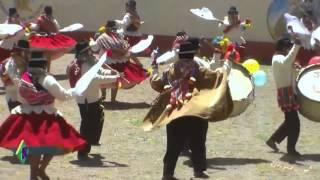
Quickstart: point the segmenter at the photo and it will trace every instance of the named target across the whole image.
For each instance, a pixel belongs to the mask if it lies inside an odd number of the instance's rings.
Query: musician
[[[164,165],[163,172],[163,180],[172,180],[176,179],[174,176],[174,172],[177,160],[186,142],[189,142],[192,153],[191,157],[194,169],[194,176],[200,178],[209,178],[205,171],[206,171],[206,147],[205,145],[208,126],[208,117],[202,117],[201,115],[197,115],[197,110],[196,109],[201,107],[193,106],[192,110],[180,111],[185,113],[174,119],[170,119],[171,116],[167,114],[179,113],[179,111],[168,112],[160,107],[162,103],[155,103],[146,117],[144,122],[152,122],[160,120],[162,122],[169,122],[166,127],[167,131],[167,150],[163,161]],[[179,60],[177,61],[164,72],[162,76],[156,73],[150,79],[152,88],[157,91],[161,92],[159,98],[159,102],[169,102],[169,98],[165,98],[166,94],[165,86],[168,80],[178,80],[189,76],[195,72],[188,67],[194,67],[194,63],[193,59],[198,47],[188,40],[180,44],[179,51]],[[212,77],[217,77],[216,73],[198,66],[199,70],[196,76],[195,88],[202,88],[201,82],[207,86],[217,79]],[[219,107],[226,107],[223,112],[227,113],[221,116],[226,117],[232,105],[231,95],[227,93],[227,96]],[[187,105],[186,103],[192,103],[192,96],[191,99],[179,108],[183,108]],[[189,111],[195,112],[193,115],[186,115]],[[213,115],[217,115],[221,113],[220,111],[216,111]],[[226,66],[229,71],[231,66]],[[207,108],[211,110],[217,108]],[[161,115],[158,113],[163,110]],[[210,81],[205,80],[207,77]],[[199,95],[201,97],[201,89]],[[199,110],[203,113],[205,111]],[[176,117],[176,115],[172,116]]]
[[[285,121],[281,125],[267,141],[266,144],[270,147],[275,151],[279,150],[276,144],[280,144],[287,136],[287,151],[289,155],[296,156],[300,156],[300,153],[296,149],[296,144],[298,140],[300,131],[300,122],[297,110],[299,109],[299,105],[296,99],[295,88],[295,79],[296,71],[294,68],[294,63],[297,55],[300,48],[300,43],[297,39],[294,45],[289,38],[282,38],[277,42],[276,47],[276,51],[272,59],[272,65],[273,73],[276,84],[278,97],[277,96],[278,104],[285,116]]]

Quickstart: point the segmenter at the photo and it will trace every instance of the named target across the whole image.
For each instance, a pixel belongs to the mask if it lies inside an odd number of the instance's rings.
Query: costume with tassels
[[[144,123],[143,127],[146,132],[162,126],[167,125],[167,150],[164,159],[163,180],[172,179],[174,174],[176,163],[186,141],[190,144],[194,169],[194,176],[201,177],[207,176],[204,172],[206,169],[206,147],[205,149],[206,135],[209,121],[213,122],[227,119],[232,110],[233,105],[227,82],[227,75],[230,70],[229,62],[227,60],[224,68],[214,72],[208,69],[199,66],[194,66],[195,62],[193,61],[194,55],[198,47],[191,42],[187,41],[180,44],[179,53],[179,60],[174,64],[181,64],[182,72],[189,72],[187,77],[195,76],[193,83],[189,84],[183,81],[178,82],[183,89],[179,89],[180,92],[190,92],[191,95],[179,106],[174,106],[168,109],[168,105],[170,105],[170,100],[174,97],[172,92],[177,91],[174,88],[170,90],[165,89],[167,79],[176,79],[174,80],[185,79],[184,75],[180,73],[172,65],[168,70],[164,72],[162,78],[158,73],[154,73],[150,79],[151,87],[161,93],[154,102],[150,110],[144,119]],[[196,67],[197,71],[191,71]]]

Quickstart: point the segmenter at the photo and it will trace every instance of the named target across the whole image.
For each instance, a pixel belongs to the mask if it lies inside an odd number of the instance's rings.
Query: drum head
[[[234,63],[232,66],[232,68],[229,76],[229,80],[228,82],[231,94],[233,101],[240,101],[240,100],[248,98],[251,93],[252,93],[253,89],[253,85],[249,73],[245,68],[238,64]]]
[[[312,65],[308,66],[300,72],[299,76],[298,77],[297,87],[300,94],[309,99],[313,101],[320,102],[320,65],[316,64],[317,65]]]

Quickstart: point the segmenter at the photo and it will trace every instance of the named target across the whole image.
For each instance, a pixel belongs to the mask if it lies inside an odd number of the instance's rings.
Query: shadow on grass
[[[280,159],[282,161],[287,162],[293,164],[302,165],[301,163],[297,163],[297,161],[311,161],[320,162],[320,154],[305,154],[300,157],[297,157],[291,156],[287,154],[283,155]]]
[[[69,79],[68,78],[66,74],[56,74],[58,75],[54,75],[54,76],[57,81],[61,81]]]
[[[144,102],[137,103],[121,102],[103,102],[102,104],[104,107],[104,109],[109,110],[119,110],[136,109],[145,109],[150,107],[150,105]]]
[[[207,159],[207,168],[214,169],[219,169],[219,168],[215,166],[232,166],[239,165],[256,164],[267,163],[271,163],[271,161],[266,160],[262,159],[258,159],[240,158],[218,158],[220,157],[216,158]],[[184,164],[189,166],[192,167],[192,163],[191,160],[188,160],[184,162]],[[221,168],[221,170],[225,170],[225,168]]]
[[[70,161],[70,163],[81,167],[95,167],[106,168],[123,167],[130,167],[126,164],[123,164],[116,162],[104,160],[106,158],[98,154],[90,154],[89,157],[89,159],[85,160],[76,160]]]
[[[15,156],[4,156],[3,158],[2,156],[0,160],[3,161],[10,162],[8,163],[15,164],[28,165],[29,164],[27,160],[24,164],[21,163],[19,159]]]

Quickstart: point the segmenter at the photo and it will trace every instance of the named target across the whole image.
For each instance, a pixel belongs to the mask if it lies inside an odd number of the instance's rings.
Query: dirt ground
[[[283,115],[277,107],[275,96],[275,86],[269,66],[264,66],[261,68],[267,72],[269,79],[267,85],[256,89],[254,103],[240,116],[224,121],[210,124],[207,139],[207,154],[208,172],[211,178],[217,180],[234,180],[238,179],[251,180],[274,180],[292,179],[315,180],[320,179],[320,125],[305,119],[301,115],[301,133],[297,148],[304,156],[299,160],[292,160],[285,155],[286,149],[286,142],[281,143],[281,153],[274,153],[265,145],[265,141],[279,125],[283,120]],[[92,159],[86,162],[79,162],[76,158],[76,153],[55,157],[48,168],[48,173],[53,180],[102,180],[106,179],[119,180],[154,180],[161,179],[163,166],[162,161],[165,151],[166,143],[165,128],[151,132],[145,133],[141,127],[141,122],[156,94],[149,86],[150,82],[146,81],[140,85],[130,90],[121,90],[118,95],[119,105],[113,105],[105,102],[105,123],[100,146],[93,147],[91,154]],[[15,159],[10,151],[0,148],[0,180],[24,180],[29,178],[29,166],[21,164]],[[63,113],[68,122],[78,129],[80,124],[80,116],[75,100],[66,102],[57,102],[57,106]],[[52,64],[53,73],[64,87],[69,88],[65,73],[66,65],[73,59],[73,55],[66,55]],[[176,177],[183,179],[191,179],[193,171],[188,157],[180,157],[176,169]],[[0,124],[8,116],[8,112],[2,87],[0,94]],[[149,59],[142,59],[143,63],[148,67],[150,63]],[[109,92],[107,101],[111,100]]]

